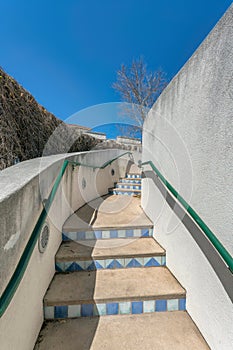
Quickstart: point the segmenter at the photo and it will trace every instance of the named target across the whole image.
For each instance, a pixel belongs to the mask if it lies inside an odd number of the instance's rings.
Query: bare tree
[[[123,112],[134,121],[134,123],[141,129],[144,121],[149,110],[152,106],[167,84],[166,75],[161,69],[156,71],[152,72],[147,69],[147,66],[142,57],[136,60],[133,60],[131,66],[127,66],[122,64],[120,69],[117,72],[117,81],[113,84],[113,88],[119,93],[122,100],[124,102],[123,107]]]

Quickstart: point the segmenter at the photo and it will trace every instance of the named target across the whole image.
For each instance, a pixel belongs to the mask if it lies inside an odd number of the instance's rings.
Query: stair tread
[[[104,349],[119,350],[140,350],[142,349],[147,350],[156,349],[165,350],[169,349],[176,350],[185,350],[189,349],[196,350],[208,350],[209,348],[198,329],[186,311],[174,311],[172,312],[167,312],[151,313],[139,315],[127,315],[89,318],[75,319],[70,319],[54,322],[47,322],[40,333],[38,341],[34,350],[46,350],[50,349],[65,350],[100,350]]]
[[[107,270],[100,270],[88,272],[75,272],[68,274],[56,274],[44,298],[44,303],[46,306],[59,305],[70,305],[86,303],[115,301],[132,300],[144,300],[185,297],[185,291],[183,288],[166,267],[149,267],[142,268]]]
[[[56,262],[68,261],[89,260],[91,258],[96,259],[100,259],[132,257],[136,257],[145,256],[143,257],[158,256],[165,255],[165,251],[153,238],[147,237],[148,238],[132,239],[110,239],[90,241],[81,241],[77,242],[71,241],[62,243],[56,255]]]
[[[110,228],[120,229],[130,227],[142,227],[153,226],[152,221],[147,216],[140,206],[140,199],[136,197],[123,195],[108,195],[96,199],[86,204],[68,218],[63,227],[64,232],[80,231],[105,228]],[[95,209],[96,211],[95,219],[91,227],[91,223]]]
[[[122,182],[117,182],[116,186],[117,185],[132,186],[141,186],[141,184],[137,183]]]
[[[126,192],[140,192],[141,194],[141,190],[139,189],[132,189],[118,188],[115,187],[113,190],[115,191]]]

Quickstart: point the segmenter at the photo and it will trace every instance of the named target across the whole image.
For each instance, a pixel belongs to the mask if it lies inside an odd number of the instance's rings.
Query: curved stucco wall
[[[71,164],[67,168],[47,218],[50,228],[50,234],[48,247],[42,255],[36,245],[24,276],[12,300],[5,313],[0,319],[0,344],[2,349],[10,349],[29,350],[33,348],[43,321],[43,297],[55,272],[54,258],[61,241],[61,230],[66,219],[76,210],[88,201],[107,193],[109,188],[121,177],[125,175],[126,167],[129,161],[127,154],[102,170],[83,167],[77,167],[73,170]],[[65,159],[76,161],[91,165],[99,166],[125,152],[121,150],[106,150],[84,153],[44,157],[24,162],[0,172],[1,191],[0,196],[0,225],[1,229],[0,236],[0,295],[5,288],[10,279],[26,245],[42,209],[42,200],[47,197],[62,164]],[[83,177],[86,182],[86,188],[82,188]],[[110,174],[112,169],[116,170],[114,175]]]
[[[152,160],[166,178],[191,205],[216,235],[232,255],[233,253],[233,242],[232,237],[233,217],[232,213],[233,203],[232,179],[233,167],[233,72],[233,6],[231,6],[223,17],[190,59],[167,87],[151,110],[144,124],[143,139],[143,161]],[[169,207],[159,191],[151,180],[143,179],[142,204],[144,209],[148,215],[155,223],[155,236],[167,251],[167,258],[168,266],[187,290],[187,309],[213,350],[222,350],[232,349],[233,339],[233,308],[230,300],[219,280],[204,255],[187,230],[180,222]]]

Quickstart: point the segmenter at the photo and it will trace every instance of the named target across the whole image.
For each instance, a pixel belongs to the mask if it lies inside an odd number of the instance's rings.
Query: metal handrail
[[[52,204],[60,183],[68,165],[90,167],[94,169],[103,169],[119,158],[127,154],[133,155],[131,152],[126,152],[106,162],[100,166],[94,166],[86,164],[82,164],[81,162],[75,162],[66,160],[64,161],[50,193],[48,198],[45,202],[44,207],[38,219],[30,237],[21,257],[12,276],[0,298],[0,317],[3,315],[11,301],[22,279],[28,265],[31,256],[44,223],[48,214],[48,212]]]
[[[215,235],[210,229],[196,212],[185,200],[175,189],[165,178],[156,167],[152,161],[146,161],[141,164],[142,165],[150,165],[153,171],[157,174],[159,178],[163,183],[186,210],[189,213],[192,218],[205,234],[209,240],[213,245],[229,268],[229,269],[233,274],[233,258],[223,245]]]

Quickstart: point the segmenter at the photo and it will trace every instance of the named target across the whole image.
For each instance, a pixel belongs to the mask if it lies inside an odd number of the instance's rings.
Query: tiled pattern
[[[133,184],[126,184],[128,185],[118,183],[116,186],[116,188],[130,189],[134,189],[141,190],[141,185]]]
[[[129,174],[129,172],[126,176],[127,178],[136,179],[141,179],[141,175],[139,174]]]
[[[56,272],[60,272],[86,271],[84,270],[91,271],[101,269],[113,269],[126,268],[143,267],[162,266],[166,266],[166,256],[155,256],[153,257],[146,257],[124,258],[116,258],[97,260],[78,261],[60,262],[56,262]]]
[[[119,189],[113,189],[113,194],[116,195],[127,195],[129,196],[138,195],[141,193],[137,191],[138,192],[130,191],[122,191]]]
[[[131,228],[133,229],[125,229],[117,230],[119,229],[101,230],[86,231],[72,232],[64,232],[62,233],[62,237],[63,241],[67,241],[71,240],[75,241],[84,240],[107,239],[112,238],[120,238],[147,237],[151,237],[153,234],[153,228],[145,228],[137,229]]]
[[[119,179],[121,180],[118,182],[123,183],[130,183],[137,184],[141,184],[141,179],[134,179],[127,178],[123,179]]]
[[[74,305],[58,306],[45,306],[44,313],[45,319],[54,319],[69,318],[80,317],[101,316],[127,314],[139,314],[151,312],[162,312],[169,311],[186,310],[186,301],[185,297],[180,299],[156,300],[137,301],[115,302],[111,303],[91,304]]]

